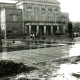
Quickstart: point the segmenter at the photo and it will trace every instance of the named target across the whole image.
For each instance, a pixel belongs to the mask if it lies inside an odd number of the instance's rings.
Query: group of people
[[[30,37],[33,39],[35,39],[35,34],[33,33],[31,33]]]

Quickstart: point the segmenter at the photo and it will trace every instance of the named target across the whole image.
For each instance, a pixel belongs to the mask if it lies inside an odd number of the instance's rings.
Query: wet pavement
[[[77,56],[80,56],[80,38],[78,37],[79,38],[75,38],[73,41],[69,40],[64,40],[60,42],[60,40],[57,40],[58,43],[52,44],[54,43],[49,44],[43,43],[39,44],[38,48],[40,46],[44,46],[44,48],[31,49],[27,50],[16,51],[10,52],[2,52],[0,55],[0,59],[5,59],[12,60],[18,62],[22,62],[27,65],[31,65],[35,66],[39,68],[39,70],[33,71],[32,72],[27,74],[26,72],[26,74],[24,73],[18,75],[12,80],[18,80],[18,78],[23,78],[27,78],[31,80],[80,80],[80,78],[73,75],[74,74],[78,75],[76,74],[78,74],[79,77],[80,73],[80,64],[79,60],[77,63],[74,62],[76,58],[76,57],[74,59],[72,58],[68,61],[66,63],[66,61],[68,58],[65,60],[64,58],[68,57]],[[47,45],[52,46],[50,47],[46,47]],[[63,59],[61,63],[61,60],[60,59],[62,58]],[[34,45],[36,44],[31,44]],[[26,80],[28,79],[24,79]],[[56,61],[57,60],[59,61]]]
[[[42,38],[38,39],[34,39],[34,40],[30,38],[31,39],[27,39],[27,37],[24,41],[24,39],[20,40],[19,39],[15,39],[15,43],[14,44],[12,39],[4,40],[3,41],[3,50],[4,52],[6,47],[7,49],[8,52],[11,51],[25,50],[36,49],[41,48],[45,48],[54,47],[66,45],[70,45],[74,44],[74,40],[70,39],[72,38],[69,38],[65,37],[67,38],[63,37],[65,38],[61,37],[53,37],[50,36],[46,37],[46,39],[40,39]],[[5,45],[6,42],[6,46]]]

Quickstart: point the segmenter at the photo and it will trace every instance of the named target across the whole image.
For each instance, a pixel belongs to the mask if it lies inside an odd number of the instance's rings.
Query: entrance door
[[[39,35],[44,35],[44,26],[42,25],[40,26],[39,27]]]
[[[57,28],[57,26],[53,26],[53,30],[54,34],[56,34]]]
[[[47,35],[51,35],[51,26],[46,26],[46,31]]]
[[[36,25],[32,25],[31,28],[31,33],[34,33],[36,36],[36,30],[37,26]]]

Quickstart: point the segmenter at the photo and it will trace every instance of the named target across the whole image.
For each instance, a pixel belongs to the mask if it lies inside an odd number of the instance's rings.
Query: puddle
[[[80,72],[80,63],[78,64],[61,64],[60,67],[59,74],[67,74],[76,73]]]
[[[76,43],[74,46],[73,44],[69,51],[69,55],[70,57],[73,56],[79,56],[80,54],[80,43]]]

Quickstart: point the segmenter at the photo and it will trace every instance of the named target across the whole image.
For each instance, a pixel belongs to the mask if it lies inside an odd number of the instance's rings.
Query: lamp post
[[[13,28],[13,43],[15,43],[14,37],[15,39],[15,34],[17,33],[16,28]]]
[[[15,28],[13,28],[13,43],[15,43],[14,38],[14,34]]]
[[[4,44],[3,51],[6,52],[7,52],[7,39],[6,35],[7,37],[6,30],[6,26],[3,26],[4,36]]]

